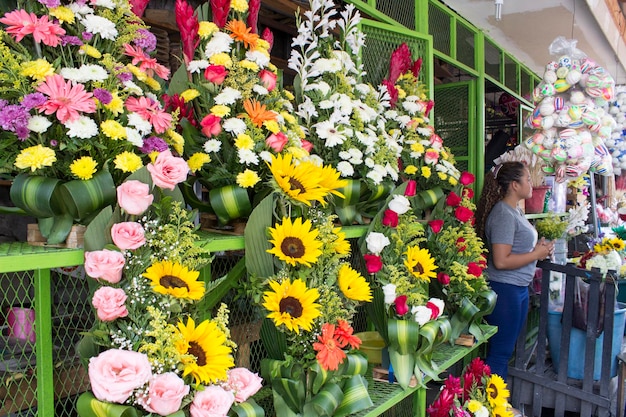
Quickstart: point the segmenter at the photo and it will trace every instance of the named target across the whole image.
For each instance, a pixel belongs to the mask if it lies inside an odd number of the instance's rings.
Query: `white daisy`
[[[125,90],[131,93],[139,96],[143,95],[143,90],[135,83],[131,80],[128,80],[123,82],[124,86],[125,86]]]
[[[100,82],[104,81],[108,79],[109,75],[105,68],[99,65],[91,64],[84,64],[79,68],[79,72],[81,76],[83,81],[79,82],[87,82],[91,81]]]
[[[259,161],[259,159],[258,155],[253,152],[255,151],[243,149],[239,149],[238,151],[239,163],[245,164],[248,165],[258,165]]]
[[[349,162],[345,161],[342,161],[338,163],[336,167],[337,171],[339,171],[341,176],[344,177],[352,177],[354,174],[354,168]]]
[[[346,139],[338,130],[334,123],[328,120],[317,123],[313,126],[319,138],[324,139],[327,147],[333,147],[342,144]]]
[[[118,35],[118,30],[113,22],[103,17],[91,14],[83,17],[82,22],[88,32],[100,35],[102,39],[107,39],[115,41]]]
[[[70,137],[75,138],[88,139],[93,137],[98,134],[98,127],[94,120],[89,117],[85,116],[81,116],[75,120],[66,122],[64,125],[68,130],[67,135]]]
[[[337,59],[333,59],[321,58],[316,60],[313,66],[313,70],[317,71],[321,73],[328,72],[333,73],[338,72],[342,70],[342,63]]]
[[[133,112],[128,114],[128,125],[135,128],[139,132],[144,136],[148,134],[152,131],[152,124],[136,113]]]
[[[199,73],[206,69],[209,66],[209,62],[206,60],[194,60],[189,62],[187,66],[187,70],[191,73]]]
[[[353,106],[354,112],[359,115],[359,116],[364,123],[368,123],[373,121],[378,117],[378,113],[373,109],[364,103],[360,100],[353,100]]]
[[[126,133],[126,139],[132,144],[137,147],[142,147],[143,145],[143,138],[141,134],[135,129],[130,127],[125,127]]]
[[[27,127],[31,131],[37,133],[44,133],[52,124],[46,117],[38,115],[33,115],[28,121]]]
[[[214,152],[218,152],[221,148],[221,143],[219,140],[215,139],[209,139],[204,143],[203,148],[205,152],[209,153]]]
[[[215,104],[229,106],[233,104],[243,96],[240,91],[231,87],[225,87],[215,98]]]
[[[107,8],[111,10],[115,10],[116,6],[116,4],[111,0],[95,0],[95,5]]]
[[[230,46],[234,40],[227,33],[221,32],[216,32],[211,39],[207,44],[204,52],[207,59],[218,53],[226,53],[230,52]]]
[[[264,96],[268,94],[270,92],[264,86],[257,84],[255,84],[252,89],[254,92],[261,96]]]
[[[225,120],[222,126],[224,130],[231,133],[235,137],[245,132],[247,128],[246,124],[243,120],[236,117],[233,117]]]

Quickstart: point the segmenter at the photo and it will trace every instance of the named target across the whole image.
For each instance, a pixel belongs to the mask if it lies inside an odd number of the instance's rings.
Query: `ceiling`
[[[556,58],[549,53],[549,46],[556,37],[562,36],[569,40],[576,40],[576,47],[612,75],[618,85],[626,85],[626,21],[623,10],[626,10],[626,0],[503,0],[501,21],[495,19],[495,0],[443,0],[443,2],[472,24],[484,31],[486,35],[539,75],[543,75],[545,65]]]

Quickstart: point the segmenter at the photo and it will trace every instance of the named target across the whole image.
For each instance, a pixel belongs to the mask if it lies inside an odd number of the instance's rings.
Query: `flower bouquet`
[[[460,378],[450,375],[445,381],[437,397],[427,409],[427,414],[431,417],[452,417],[456,416],[481,417],[491,416],[510,417],[514,416],[513,410],[508,402],[509,391],[504,380],[498,375],[492,374],[490,368],[479,358],[475,358],[464,370]]]
[[[332,0],[310,0],[310,10],[304,14],[304,19],[297,18],[298,36],[293,40],[289,67],[297,73],[294,87],[300,124],[305,127],[313,156],[334,167],[349,181],[343,192],[346,198],[336,202],[336,211],[343,225],[352,224],[364,212],[372,216],[379,210],[381,200],[393,187],[398,178],[398,159],[401,148],[394,137],[388,134],[383,113],[389,105],[388,98],[383,89],[377,90],[372,86],[361,82],[363,67],[360,61],[360,51],[364,44],[364,35],[359,28],[360,15],[353,5],[348,5],[339,14]],[[332,35],[336,30],[338,37]]]
[[[269,174],[267,164],[273,155],[285,153],[306,154],[302,147],[304,134],[293,114],[292,95],[279,86],[277,68],[270,62],[271,32],[265,31],[262,38],[257,32],[257,22],[260,0],[245,0],[235,1],[221,0],[211,1],[212,22],[209,18],[208,3],[194,11],[185,0],[177,0],[175,10],[183,47],[184,63],[173,78],[166,101],[170,107],[180,113],[190,167],[196,178],[209,190],[209,202],[204,204],[191,193],[186,194],[188,201],[197,208],[215,214],[222,225],[234,219],[247,217],[258,201],[270,191],[264,188]]]
[[[78,414],[83,417],[133,415],[192,417],[215,415],[261,416],[265,413],[249,398],[261,388],[261,378],[244,368],[234,368],[232,352],[236,347],[230,338],[227,306],[221,303],[213,319],[208,316],[219,301],[211,292],[223,279],[206,284],[200,276],[200,269],[211,261],[210,252],[197,243],[193,221],[195,213],[186,210],[176,185],[186,179],[188,169],[180,171],[171,168],[177,165],[186,167],[186,161],[165,151],[159,154],[154,163],[133,174],[117,188],[118,205],[113,213],[100,216],[91,223],[86,234],[85,271],[95,287],[92,300],[97,318],[96,323],[81,342],[79,350],[88,367],[91,392],[83,393],[77,403]]]
[[[350,245],[340,227],[335,226],[336,217],[323,210],[329,196],[345,184],[334,167],[319,166],[309,161],[294,161],[290,155],[273,157],[270,166],[272,174],[271,185],[275,192],[264,199],[252,213],[245,231],[246,249],[246,266],[249,273],[260,281],[253,296],[268,314],[261,328],[261,338],[268,354],[261,364],[263,377],[271,384],[276,415],[285,416],[335,416],[352,414],[372,405],[366,386],[367,359],[357,352],[362,340],[353,334],[352,319],[358,305],[371,300],[371,291],[366,279],[349,264]],[[277,213],[278,219],[273,221],[273,213]]]
[[[616,271],[619,275],[623,275],[626,269],[623,265],[624,261],[624,252],[626,248],[626,243],[620,237],[604,237],[589,243],[591,249],[583,254],[577,262],[577,266],[581,268],[590,270],[597,267],[601,273],[605,274],[609,271]]]
[[[149,155],[172,148],[182,153],[182,137],[172,129],[174,120],[171,114],[164,111],[155,94],[161,87],[160,79],[167,79],[170,72],[150,55],[156,48],[156,39],[138,17],[132,13],[127,0],[88,1],[32,0],[18,0],[16,9],[6,13],[0,19],[4,26],[0,33],[0,141],[0,170],[17,175],[11,190],[11,197],[15,205],[40,220],[40,229],[50,244],[64,241],[74,221],[87,223],[92,215],[102,207],[115,202],[115,187],[127,176],[150,160]]]
[[[444,313],[444,300],[430,297],[429,286],[431,280],[436,278],[438,266],[437,261],[425,246],[426,240],[424,228],[415,215],[409,199],[415,193],[414,182],[407,182],[397,188],[388,200],[386,208],[375,217],[362,244],[366,268],[374,283],[374,300],[369,311],[371,319],[388,346],[390,360],[396,380],[403,388],[407,388],[413,375],[421,385],[424,373],[434,379],[438,378],[439,370],[431,359],[436,346],[449,340],[450,323]]]

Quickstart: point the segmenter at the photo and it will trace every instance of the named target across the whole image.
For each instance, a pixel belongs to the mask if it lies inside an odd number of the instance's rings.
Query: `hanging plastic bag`
[[[582,51],[576,48],[577,40],[573,39],[567,39],[563,36],[559,36],[549,45],[549,51],[550,55],[558,57],[563,56],[569,56],[570,59],[581,59],[586,57],[586,54]]]

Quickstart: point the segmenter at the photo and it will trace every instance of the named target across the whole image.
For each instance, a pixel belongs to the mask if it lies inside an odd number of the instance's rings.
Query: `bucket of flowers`
[[[176,120],[163,109],[155,94],[161,89],[161,80],[168,79],[169,71],[151,56],[156,46],[156,38],[131,10],[127,0],[113,0],[102,2],[16,0],[17,7],[0,17],[0,53],[3,57],[0,67],[0,167],[15,176],[11,190],[11,198],[14,204],[26,213],[39,219],[40,230],[50,244],[64,241],[74,223],[86,224],[100,208],[115,202],[115,186],[150,160],[149,156],[170,149],[182,153],[182,137],[173,130]]]
[[[247,271],[258,280],[253,297],[267,314],[261,328],[261,339],[268,354],[261,362],[262,375],[272,388],[276,416],[339,416],[355,413],[373,405],[366,387],[367,359],[357,351],[361,342],[352,329],[352,320],[358,305],[371,300],[371,289],[365,278],[351,266],[348,260],[351,248],[344,232],[335,224],[336,216],[328,213],[328,198],[344,185],[337,171],[329,166],[319,166],[309,161],[296,161],[289,155],[273,157],[270,166],[272,174],[270,182],[274,193],[264,199],[253,211],[245,231]]]
[[[236,346],[230,338],[227,306],[219,302],[216,289],[227,277],[205,283],[200,274],[200,269],[210,262],[212,254],[197,241],[194,223],[195,213],[186,209],[177,184],[185,180],[188,169],[177,174],[170,166],[187,162],[166,152],[161,153],[153,163],[134,173],[117,188],[117,207],[113,213],[102,214],[90,224],[86,233],[85,271],[92,281],[93,293],[92,302],[97,318],[96,323],[79,345],[79,351],[88,368],[91,391],[81,395],[77,403],[78,414],[83,417],[130,415],[196,417],[211,415],[263,416],[264,412],[250,397],[261,388],[262,379],[245,368],[235,368],[232,353]]]
[[[221,226],[236,219],[247,218],[254,207],[269,191],[265,186],[269,175],[267,163],[272,155],[293,152],[300,154],[307,153],[302,149],[304,133],[293,114],[292,95],[280,86],[278,70],[270,61],[272,34],[267,29],[261,37],[257,32],[257,23],[260,0],[227,1],[223,0],[209,2],[195,10],[184,0],[177,0],[175,10],[177,23],[180,29],[184,62],[174,76],[165,101],[182,116],[181,124],[186,146],[185,150],[193,174],[188,185],[186,196],[188,202],[203,211],[215,214]],[[200,201],[191,190],[191,184],[197,180],[208,190],[208,201]]]

